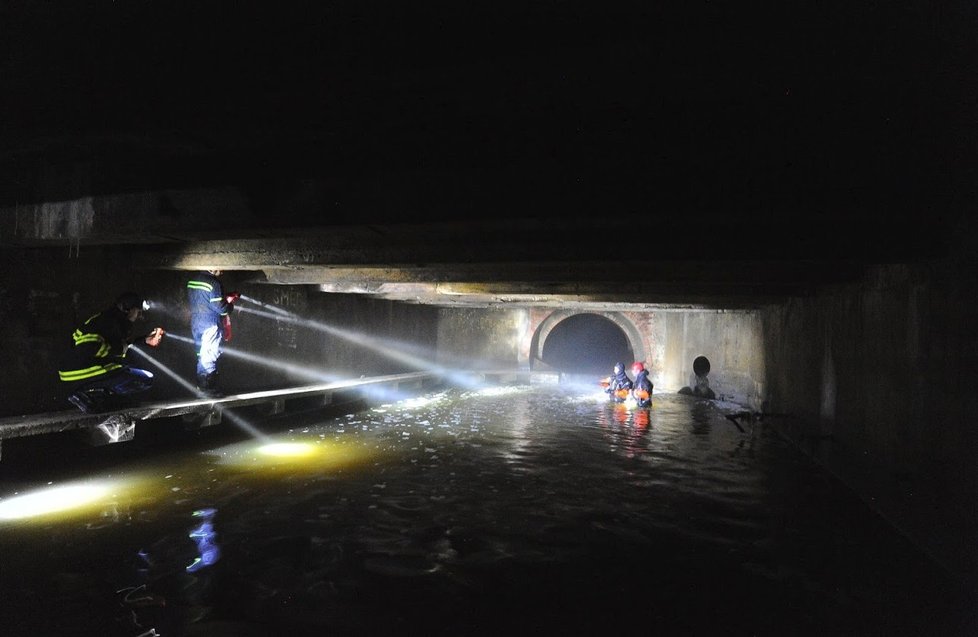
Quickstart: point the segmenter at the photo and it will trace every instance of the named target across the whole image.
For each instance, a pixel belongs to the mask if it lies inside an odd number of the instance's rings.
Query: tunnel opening
[[[627,365],[635,358],[627,336],[619,326],[607,318],[596,314],[581,313],[571,316],[558,323],[549,334],[543,345],[542,356],[543,362],[562,373],[577,374],[609,374],[616,361]]]

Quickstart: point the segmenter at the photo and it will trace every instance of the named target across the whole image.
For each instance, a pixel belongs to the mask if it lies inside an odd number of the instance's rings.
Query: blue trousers
[[[154,376],[150,371],[132,367],[124,367],[116,371],[96,377],[86,382],[82,382],[75,388],[85,390],[89,389],[102,388],[115,395],[124,395],[136,393],[148,390],[152,385]]]
[[[196,373],[198,377],[211,375],[217,371],[217,363],[222,351],[223,333],[221,326],[215,322],[213,316],[203,316],[193,315],[191,322],[191,327],[197,355]]]

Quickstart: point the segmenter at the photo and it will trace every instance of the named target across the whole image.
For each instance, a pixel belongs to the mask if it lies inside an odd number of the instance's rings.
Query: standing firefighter
[[[196,368],[197,388],[205,396],[219,396],[220,392],[217,386],[217,363],[222,351],[222,341],[231,339],[230,322],[230,315],[233,310],[233,304],[240,296],[236,291],[226,295],[218,278],[222,274],[222,270],[209,270],[195,273],[187,283],[188,298],[191,314],[191,328],[197,356]]]
[[[149,303],[133,291],[121,294],[112,306],[89,318],[74,330],[71,342],[64,353],[59,370],[59,379],[72,390],[67,400],[86,413],[94,413],[122,406],[121,397],[150,389],[153,381],[153,373],[127,365],[124,360],[129,347],[135,339],[135,323],[149,307]],[[158,326],[142,338],[148,346],[157,347],[165,332]]]
[[[606,379],[605,391],[611,398],[614,402],[622,402],[628,397],[633,386],[632,381],[625,372],[624,364],[618,361],[614,367],[613,375]]]
[[[653,385],[648,377],[648,371],[642,362],[634,362],[632,366],[632,372],[636,376],[633,384],[632,395],[637,402],[639,407],[647,407],[651,405],[652,399]]]

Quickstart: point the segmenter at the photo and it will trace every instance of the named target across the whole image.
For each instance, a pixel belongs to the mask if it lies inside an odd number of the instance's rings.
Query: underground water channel
[[[678,635],[974,635],[974,599],[840,484],[762,423],[739,432],[725,416],[723,402],[658,393],[650,410],[608,404],[599,387],[535,383],[441,390],[348,413],[278,423],[253,422],[269,439],[260,441],[230,426],[194,439],[108,446],[55,470],[42,462],[24,463],[0,478],[0,619],[4,635],[455,635],[636,633]],[[55,510],[21,499],[58,488],[70,506]]]

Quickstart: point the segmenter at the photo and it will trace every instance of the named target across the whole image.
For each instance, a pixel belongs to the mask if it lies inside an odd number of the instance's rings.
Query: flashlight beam
[[[192,393],[200,395],[195,386],[179,375],[169,367],[163,364],[147,353],[142,351],[139,347],[132,345],[130,350],[135,352],[155,365],[159,369],[177,382],[183,387]]]
[[[240,298],[248,302],[249,303],[257,305],[265,309],[283,316],[289,316],[290,312],[282,308],[269,304],[265,303],[247,295],[242,294]]]
[[[327,333],[372,350],[387,357],[420,369],[442,372],[448,371],[443,367],[433,363],[429,360],[408,353],[393,347],[391,341],[356,333],[326,325],[319,322],[289,314],[282,314],[262,311],[251,308],[239,308],[243,312],[277,320],[283,320],[300,326]]]
[[[407,346],[403,344],[397,344],[388,339],[384,339],[355,333],[351,331],[326,325],[322,323],[300,317],[276,307],[275,313],[249,308],[240,308],[240,311],[270,319],[286,321],[297,325],[333,335],[359,346],[364,347],[390,359],[398,361],[416,369],[443,374],[447,374],[453,371],[447,367],[434,363],[428,359],[406,352]],[[458,383],[472,389],[484,387],[483,383],[474,382],[465,374],[455,373],[452,378]]]
[[[444,375],[451,373],[454,383],[470,389],[476,389],[486,386],[470,374],[435,363],[429,359],[410,353],[408,349],[420,349],[419,347],[361,334],[327,325],[316,321],[300,317],[289,311],[271,304],[262,302],[247,295],[242,295],[240,299],[265,309],[259,309],[248,307],[237,307],[239,312],[282,321],[333,335],[358,346],[367,348],[387,358],[398,361],[412,368]],[[319,382],[331,382],[344,379],[344,375],[330,373],[279,359],[271,359],[266,356],[260,356],[225,346],[221,353],[230,356],[275,369],[282,370],[296,377]],[[167,335],[178,341],[194,345],[193,339],[169,331]]]
[[[132,349],[151,362],[168,375],[189,390],[199,398],[206,399],[207,397],[194,386],[174,372],[174,371],[134,345]],[[223,417],[227,417],[234,424],[247,433],[256,438],[262,440],[268,440],[267,436],[240,416],[225,408],[221,413]]]
[[[329,382],[340,380],[340,376],[278,359],[270,358],[266,356],[260,356],[225,346],[222,350],[222,355],[226,355],[271,368],[286,371],[296,376],[319,382]],[[194,345],[193,339],[181,335],[168,332],[167,336],[171,337],[180,342]]]

